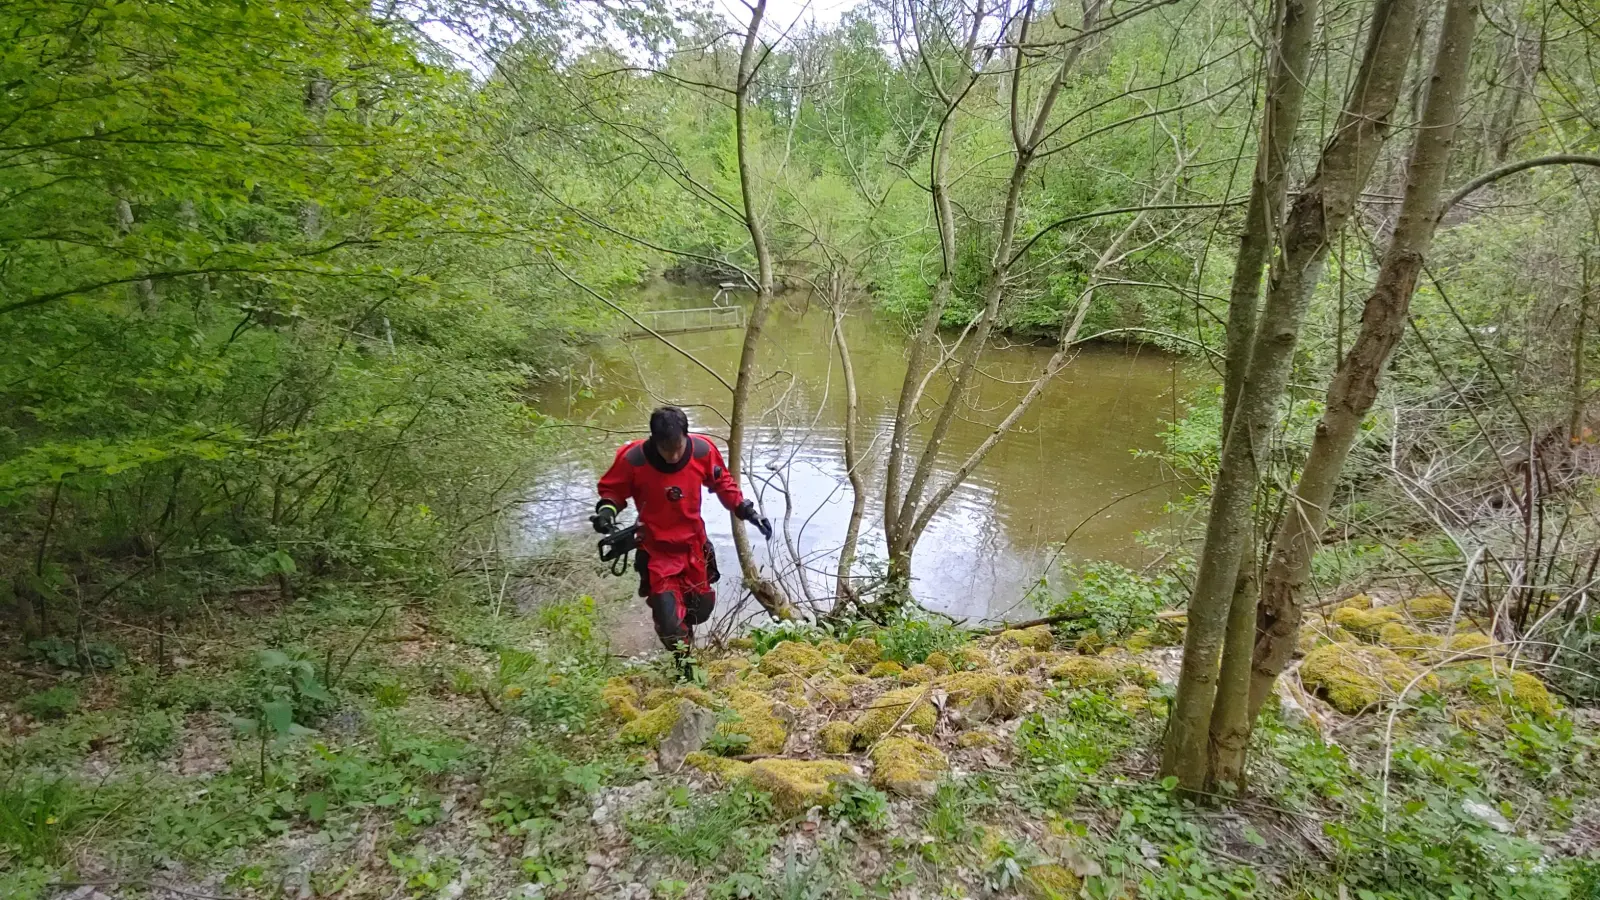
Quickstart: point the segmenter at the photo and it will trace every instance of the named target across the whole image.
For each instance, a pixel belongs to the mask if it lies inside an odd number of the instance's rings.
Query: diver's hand
[[[746,498],[734,510],[736,516],[740,519],[750,523],[761,532],[765,540],[772,540],[773,529],[769,519],[758,513],[752,501]]]
[[[608,502],[602,501],[596,508],[596,513],[589,518],[595,531],[600,534],[610,534],[616,530],[616,519],[618,511],[616,507]]]

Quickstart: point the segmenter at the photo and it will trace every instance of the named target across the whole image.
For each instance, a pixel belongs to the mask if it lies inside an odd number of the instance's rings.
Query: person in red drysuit
[[[598,483],[599,500],[591,520],[597,533],[615,531],[615,519],[631,498],[637,504],[640,529],[635,567],[641,574],[640,594],[647,598],[658,638],[683,661],[693,644],[694,626],[707,621],[714,607],[715,595],[710,585],[719,577],[701,513],[702,489],[711,490],[727,510],[759,529],[767,540],[771,537],[771,524],[741,492],[716,446],[706,436],[689,434],[687,417],[681,409],[669,406],[656,409],[650,417],[651,437],[626,443],[617,452],[613,463]]]

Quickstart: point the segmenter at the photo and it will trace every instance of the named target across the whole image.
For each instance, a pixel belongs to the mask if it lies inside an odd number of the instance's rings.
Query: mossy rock
[[[942,651],[935,651],[928,656],[924,663],[931,670],[939,675],[949,674],[954,668],[954,664],[948,654]]]
[[[818,743],[824,753],[836,755],[849,753],[851,749],[856,736],[857,730],[854,724],[845,720],[828,721],[818,732]]]
[[[727,640],[727,648],[739,651],[746,651],[753,650],[755,646],[755,640],[747,636],[741,636]]]
[[[849,705],[852,699],[852,693],[849,685],[844,684],[841,679],[827,678],[822,678],[813,682],[811,686],[815,694],[836,708]]]
[[[1159,674],[1152,668],[1138,663],[1131,663],[1123,666],[1120,671],[1120,676],[1123,681],[1130,684],[1145,687],[1155,687],[1160,681]]]
[[[992,664],[989,654],[979,647],[969,645],[957,648],[952,656],[952,660],[957,669],[970,670],[987,668]]]
[[[835,679],[838,683],[849,688],[871,683],[871,679],[864,675],[853,672],[849,672],[840,675]]]
[[[1420,632],[1401,622],[1392,622],[1382,626],[1379,631],[1378,639],[1381,644],[1401,654],[1414,656],[1423,651],[1435,650],[1442,646],[1444,641],[1440,636]]]
[[[709,661],[704,667],[707,683],[714,688],[719,688],[728,686],[739,679],[740,675],[749,671],[754,667],[749,660],[740,656],[730,656]]]
[[[875,679],[893,677],[897,677],[905,672],[905,668],[900,663],[890,660],[883,660],[873,665],[867,673],[868,679]]]
[[[1302,627],[1297,636],[1297,655],[1302,656],[1314,650],[1331,643],[1350,642],[1355,640],[1354,635],[1338,625],[1319,626],[1315,627]]]
[[[1371,609],[1361,609],[1349,607],[1342,607],[1334,611],[1332,621],[1359,637],[1370,640],[1375,640],[1379,637],[1382,627],[1387,624],[1403,621],[1404,615],[1396,609],[1387,607]]]
[[[1107,648],[1107,640],[1097,631],[1090,631],[1081,636],[1074,645],[1074,650],[1080,654],[1089,655],[1096,655]]]
[[[861,780],[859,773],[847,763],[829,760],[762,759],[750,764],[748,779],[751,785],[770,794],[777,809],[790,813],[803,811],[814,806],[827,806],[834,802],[838,795],[837,787],[840,782]]]
[[[725,784],[735,782],[748,777],[751,767],[750,763],[718,756],[700,751],[688,753],[684,760],[685,764],[716,778]]]
[[[1097,687],[1113,684],[1120,680],[1121,674],[1118,665],[1102,657],[1069,656],[1062,659],[1050,667],[1047,672],[1049,678],[1065,681],[1073,687]]]
[[[937,677],[937,671],[925,664],[919,663],[911,666],[904,671],[900,677],[903,682],[914,684],[921,684],[931,682]]]
[[[726,720],[719,722],[716,733],[724,738],[742,735],[748,739],[744,752],[756,754],[774,754],[781,753],[788,737],[787,729],[782,721],[774,714],[771,700],[762,694],[746,689],[734,689],[728,696],[729,707],[739,716],[736,721]]]
[[[1013,629],[1002,632],[998,638],[998,645],[1037,650],[1050,650],[1054,644],[1054,634],[1047,625],[1039,625],[1023,629]]]
[[[1502,710],[1518,712],[1541,718],[1548,718],[1555,715],[1557,707],[1546,686],[1539,678],[1525,671],[1507,672],[1484,662],[1475,662],[1460,667],[1471,674],[1467,686],[1469,694],[1486,704],[1492,704]]]
[[[632,683],[625,677],[613,677],[607,681],[601,692],[601,697],[609,715],[615,720],[627,724],[640,717],[642,712],[638,705],[640,701],[639,693]]]
[[[985,721],[996,718],[1006,719],[1016,716],[1020,711],[1023,699],[1031,684],[1028,679],[1020,676],[1003,676],[985,672],[957,672],[939,679],[937,686],[947,691],[949,706],[962,712],[968,721]]]
[[[1071,870],[1059,864],[1045,864],[1032,866],[1025,870],[1021,885],[1021,894],[1029,900],[1073,900],[1079,896],[1084,880]]]
[[[1024,673],[1043,668],[1047,669],[1063,658],[1063,655],[1050,651],[1028,650],[1020,650],[1010,654],[1004,662],[1004,668],[1008,671],[1015,673]]]
[[[809,687],[805,679],[795,674],[781,674],[773,677],[769,686],[763,689],[764,693],[791,706],[806,708],[812,706],[808,699]]]
[[[1405,601],[1401,605],[1405,613],[1413,619],[1420,621],[1440,621],[1449,619],[1456,609],[1453,598],[1437,593],[1415,597]]]
[[[1306,656],[1299,669],[1301,680],[1308,688],[1324,697],[1337,709],[1348,714],[1356,714],[1392,699],[1416,680],[1419,672],[1389,648],[1337,643],[1317,649]],[[1438,689],[1438,679],[1426,674],[1412,688],[1412,692]]]
[[[870,668],[882,658],[882,651],[880,645],[870,637],[862,637],[852,641],[844,648],[844,658],[846,663],[858,671],[864,671]]]
[[[966,731],[957,736],[955,743],[960,749],[978,749],[996,746],[999,742],[998,738],[991,733],[983,731]]]
[[[869,757],[874,766],[872,783],[882,789],[908,797],[931,797],[940,775],[949,769],[948,760],[941,751],[929,744],[912,737],[887,737],[872,747]]]
[[[1147,709],[1152,706],[1148,691],[1145,687],[1135,684],[1129,684],[1119,688],[1114,696],[1121,708],[1126,712],[1133,713]]]
[[[857,729],[856,746],[865,746],[889,733],[897,723],[925,734],[932,734],[937,718],[937,711],[927,698],[928,690],[920,685],[887,692],[874,700],[855,721]]]
[[[841,655],[844,651],[845,647],[836,640],[832,638],[825,638],[815,645],[818,651],[829,657]]]
[[[828,660],[825,654],[809,643],[798,641],[783,641],[770,650],[761,658],[759,668],[762,673],[772,676],[785,674],[812,675],[827,667]]]
[[[1400,623],[1389,623],[1380,630],[1380,643],[1394,650],[1402,656],[1441,662],[1451,662],[1483,655],[1476,652],[1491,647],[1492,641],[1483,633],[1471,632],[1441,636],[1418,631]]]
[[[626,744],[635,744],[656,748],[682,717],[685,711],[696,706],[692,701],[678,698],[673,699],[645,712],[622,727],[618,736],[620,741]]]
[[[712,697],[704,690],[693,685],[680,685],[672,688],[654,688],[645,695],[642,705],[645,710],[654,709],[673,699],[686,699],[696,704],[710,709],[714,704]]]
[[[1359,593],[1347,598],[1339,603],[1338,608],[1342,609],[1371,610],[1374,606],[1372,598],[1367,593]]]

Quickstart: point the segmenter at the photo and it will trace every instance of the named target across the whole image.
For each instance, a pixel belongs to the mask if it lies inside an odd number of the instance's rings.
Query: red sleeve
[[[626,453],[633,446],[631,442],[619,448],[611,466],[598,482],[598,493],[602,500],[610,501],[616,505],[619,511],[626,508],[632,487],[632,466],[625,458]]]
[[[720,451],[712,441],[705,439],[710,449],[707,461],[708,467],[706,486],[715,493],[724,508],[731,511],[744,499],[741,491],[736,481],[728,471]]]

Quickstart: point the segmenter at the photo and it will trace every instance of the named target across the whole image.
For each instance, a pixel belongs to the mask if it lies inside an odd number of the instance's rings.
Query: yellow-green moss
[[[1050,651],[1028,650],[1020,650],[1009,655],[1004,662],[1004,668],[1008,671],[1015,673],[1024,673],[1037,669],[1050,667],[1064,657],[1060,654]]]
[[[762,692],[791,706],[800,707],[812,706],[808,699],[809,691],[807,681],[797,674],[782,674],[772,678],[769,685],[761,689]]]
[[[1405,601],[1402,606],[1406,614],[1412,618],[1421,621],[1446,620],[1454,613],[1455,605],[1453,599],[1441,594],[1435,593],[1419,596]]]
[[[918,684],[930,682],[938,676],[935,670],[925,664],[918,663],[908,667],[901,675],[901,680],[907,683]]]
[[[991,661],[989,655],[983,650],[975,646],[968,645],[956,649],[952,659],[958,669],[979,669],[988,667]]]
[[[948,760],[940,750],[922,741],[906,737],[888,737],[874,745],[869,756],[874,765],[872,783],[878,787],[906,796],[931,796],[936,779],[949,768]]]
[[[1443,645],[1443,639],[1438,636],[1420,632],[1401,622],[1391,622],[1380,627],[1378,638],[1380,643],[1405,655],[1409,650],[1413,655],[1419,651],[1436,649]]]
[[[994,718],[1011,718],[1018,714],[1024,696],[1030,685],[1029,679],[1018,676],[1002,676],[985,672],[957,672],[939,679],[936,685],[947,692],[949,705],[962,712],[971,721],[982,721]]]
[[[850,688],[839,679],[829,678],[820,678],[813,681],[811,685],[815,694],[819,696],[829,704],[835,707],[842,707],[851,703],[852,695]]]
[[[986,748],[998,745],[998,740],[992,733],[981,731],[966,731],[957,736],[955,743],[959,748],[966,749]]]
[[[1146,688],[1135,684],[1128,684],[1118,689],[1114,697],[1123,710],[1130,713],[1141,711],[1151,706],[1148,692]]]
[[[870,668],[881,659],[881,648],[875,640],[867,637],[854,639],[845,649],[844,654],[845,661],[852,667],[858,670],[865,670]]]
[[[1054,643],[1054,636],[1049,627],[1044,625],[1039,625],[1028,628],[1008,630],[1000,634],[998,643],[1002,646],[1009,646],[1039,650],[1050,650]]]
[[[658,746],[682,716],[686,710],[695,706],[691,701],[674,697],[670,702],[666,702],[646,712],[624,725],[618,736],[623,743],[644,745],[652,748]]]
[[[739,636],[731,639],[727,641],[727,645],[730,649],[744,651],[754,649],[755,645],[754,639],[747,636]]]
[[[629,680],[623,677],[613,677],[607,681],[602,690],[601,696],[610,716],[619,722],[628,723],[638,718],[641,714],[638,704],[640,699],[638,692]]]
[[[943,675],[953,671],[954,665],[949,655],[942,651],[935,651],[928,656],[924,664],[938,674]]]
[[[1339,609],[1369,610],[1373,608],[1373,602],[1370,596],[1364,593],[1358,593],[1340,602]]]
[[[1120,679],[1119,668],[1112,662],[1101,657],[1068,656],[1051,666],[1047,673],[1050,678],[1065,681],[1075,687],[1095,687],[1114,683]]]
[[[1492,703],[1502,709],[1522,712],[1542,718],[1553,716],[1556,711],[1555,703],[1545,685],[1540,679],[1528,672],[1517,671],[1507,674],[1503,668],[1498,671],[1486,663],[1471,663],[1466,668],[1474,674],[1468,686],[1472,695],[1487,703]]]
[[[1301,628],[1297,637],[1297,654],[1302,656],[1318,648],[1331,643],[1348,642],[1355,640],[1354,635],[1338,625],[1327,625],[1319,623],[1318,625]]]
[[[748,776],[752,786],[771,794],[775,808],[788,812],[798,812],[814,806],[830,805],[837,797],[837,786],[840,782],[859,779],[859,775],[851,766],[839,761],[821,760],[761,759],[751,764]]]
[[[1332,618],[1334,622],[1360,637],[1368,639],[1376,639],[1384,625],[1402,621],[1404,617],[1402,613],[1392,608],[1361,609],[1349,607],[1342,607],[1334,611]]]
[[[765,674],[773,676],[789,674],[811,675],[825,668],[828,663],[827,657],[813,645],[799,641],[785,641],[775,646],[762,657],[759,668]]]
[[[1030,900],[1071,900],[1078,897],[1083,883],[1081,878],[1068,868],[1058,864],[1034,865],[1025,870],[1022,881],[1022,895]]]
[[[890,660],[883,660],[873,665],[866,675],[871,679],[896,677],[904,673],[905,669],[900,663]]]
[[[672,688],[661,687],[650,690],[645,696],[642,705],[644,709],[655,709],[673,699],[686,699],[702,707],[711,708],[714,704],[712,697],[704,690],[693,685],[680,685]]]
[[[826,638],[815,644],[818,651],[829,657],[843,654],[845,647],[837,641],[831,638]]]
[[[743,657],[735,656],[716,659],[706,663],[704,668],[708,683],[714,688],[725,687],[733,683],[742,674],[752,669],[752,665],[749,660]]]
[[[846,687],[855,687],[864,684],[871,684],[871,679],[863,675],[853,672],[850,672],[839,675],[835,680]]]
[[[1122,666],[1120,676],[1124,682],[1145,687],[1152,687],[1159,683],[1159,675],[1155,670],[1142,664],[1132,663]]]
[[[1090,631],[1081,636],[1074,645],[1075,652],[1086,655],[1097,655],[1107,647],[1107,642],[1098,631]]]
[[[888,692],[875,699],[856,720],[857,733],[856,742],[859,747],[877,740],[889,732],[900,721],[902,726],[931,735],[936,722],[937,712],[926,696],[928,692],[924,686],[914,686]]]
[[[742,734],[749,739],[744,748],[745,753],[766,754],[782,753],[788,734],[784,723],[773,714],[771,700],[759,693],[744,689],[734,689],[728,699],[730,706],[738,716],[738,721],[723,721],[718,723],[717,734],[726,738]]]
[[[1394,697],[1417,677],[1418,672],[1388,648],[1336,643],[1311,651],[1302,663],[1299,671],[1302,682],[1309,688],[1325,697],[1336,709],[1349,714],[1355,714]],[[1429,674],[1417,682],[1412,692],[1438,689],[1438,680]]]
[[[751,764],[746,762],[712,755],[704,752],[697,751],[688,754],[684,760],[685,764],[717,778],[725,783],[734,782],[749,776]]]
[[[849,753],[856,736],[856,727],[853,723],[843,720],[828,721],[818,732],[818,743],[823,752],[835,755]]]

